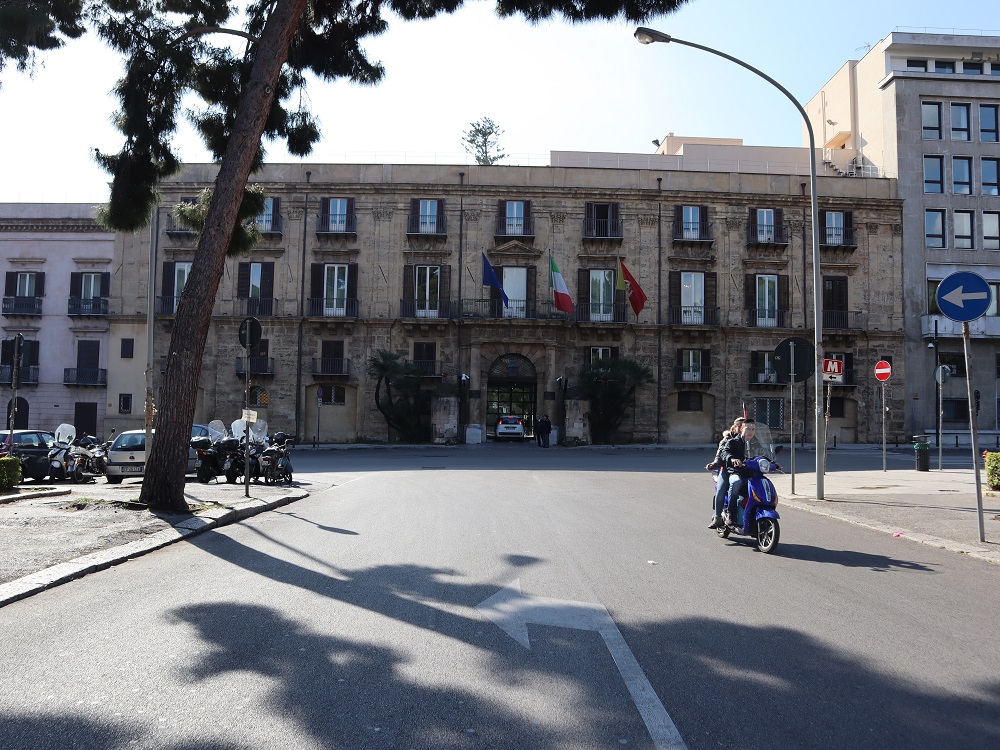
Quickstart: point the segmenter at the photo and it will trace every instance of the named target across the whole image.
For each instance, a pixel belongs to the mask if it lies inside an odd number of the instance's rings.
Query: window
[[[591,238],[618,238],[623,236],[620,214],[620,207],[618,203],[599,203],[587,202],[585,206],[584,237]]]
[[[905,70],[916,72],[927,72],[927,61],[925,60],[908,59],[906,62],[906,66]]]
[[[942,135],[941,130],[941,103],[937,102],[922,102],[921,106],[922,122],[922,138],[926,140],[936,140],[941,139]]]
[[[416,278],[416,317],[438,318],[440,296],[440,266],[415,266]]]
[[[962,73],[969,75],[983,75],[983,62],[963,62],[962,69]]]
[[[1000,293],[1000,283],[991,282],[987,284],[990,287],[991,297],[990,303],[985,314],[987,316],[994,317],[998,316],[998,301]]]
[[[934,72],[941,73],[951,74],[955,72],[955,63],[952,61],[936,61]]]
[[[680,277],[681,283],[681,323],[691,325],[703,325],[705,320],[705,291],[704,286],[705,278],[704,273],[692,272],[682,272]]]
[[[703,411],[703,394],[698,391],[678,391],[677,396],[677,410],[680,412],[699,412]]]
[[[967,398],[942,398],[942,419],[945,421],[960,421],[968,425],[970,416],[969,405]]]
[[[280,199],[270,197],[265,199],[264,204],[264,209],[261,214],[257,216],[256,223],[261,232],[266,233],[276,233],[280,232]]]
[[[323,198],[321,204],[321,230],[333,233],[345,233],[354,225],[351,221],[351,199],[340,197]]]
[[[121,351],[120,355],[122,359],[131,359],[134,355],[134,338],[123,338],[121,341]]]
[[[36,274],[33,272],[18,272],[16,278],[16,297],[32,297],[36,296],[35,292],[36,284]]]
[[[413,364],[423,373],[429,375],[434,375],[438,374],[436,355],[436,342],[419,342],[415,341],[413,344]]]
[[[348,276],[348,266],[344,264],[325,264],[324,270],[323,316],[346,316]]]
[[[602,360],[610,361],[612,358],[612,347],[590,347],[590,363],[593,364]]]
[[[756,229],[757,241],[761,243],[773,243],[775,240],[775,213],[774,209],[766,209],[758,208],[756,211]]]
[[[925,246],[929,248],[945,248],[945,243],[944,227],[945,223],[945,211],[940,209],[929,209],[925,211]]]
[[[953,157],[952,169],[953,193],[957,195],[964,195],[971,194],[972,190],[972,161],[971,157],[959,157]]]
[[[433,200],[421,199],[419,202],[419,232],[423,234],[433,234],[437,232],[438,220],[437,221],[438,209],[438,200]]]
[[[132,414],[132,394],[119,394],[118,411],[119,414]]]
[[[589,321],[613,321],[614,303],[614,270],[589,270],[589,291],[590,314]]]
[[[704,382],[702,368],[702,351],[695,349],[681,349],[680,354],[681,381],[686,382]]]
[[[751,351],[751,375],[750,382],[759,384],[770,383],[777,383],[777,375],[775,359],[775,351]]]
[[[512,236],[524,236],[525,232],[525,201],[511,201],[506,201],[505,216],[506,221],[505,234]]]
[[[273,315],[273,296],[274,262],[269,262],[239,263],[237,277],[237,298],[246,301],[246,314],[268,316]]]
[[[970,211],[955,211],[954,216],[954,238],[955,242],[954,247],[957,249],[974,249],[974,212]]]
[[[981,142],[990,142],[994,143],[998,142],[998,110],[1000,110],[1000,105],[980,104],[979,110],[980,138]],[[1000,72],[1000,65],[995,65],[994,70]]]
[[[937,289],[940,283],[940,280],[928,280],[927,284],[928,314],[933,315],[940,315],[941,312],[937,304]]]
[[[990,71],[992,75],[1000,75],[1000,63],[992,63]]]
[[[335,386],[324,386],[322,391],[321,402],[324,405],[344,405],[346,402],[346,388],[342,386],[333,385]]]
[[[501,309],[504,318],[524,318],[526,314],[527,288],[528,269],[524,267],[506,267],[502,267],[502,282],[503,288],[508,297],[509,305]]]
[[[697,206],[682,206],[682,235],[684,239],[699,239],[701,235],[701,207]]]
[[[268,405],[269,399],[267,390],[261,386],[251,386],[247,395],[249,407],[265,407]]]
[[[966,379],[965,357],[963,352],[939,352],[938,359],[940,365],[945,365],[950,367],[952,377]]]
[[[778,326],[778,275],[760,274],[756,276],[756,327],[774,328]]]
[[[345,349],[343,340],[322,340],[320,351],[319,373],[330,375],[337,374],[347,374],[346,362],[344,357]]]
[[[982,218],[983,228],[983,248],[986,250],[992,250],[996,251],[1000,250],[1000,212],[983,212]]]
[[[970,141],[970,105],[952,103],[950,107],[951,113],[951,139],[954,141]]]
[[[828,401],[828,413],[831,418],[845,418],[846,414],[845,411],[846,399],[842,397],[831,396]]]
[[[754,419],[758,422],[765,424],[770,428],[775,429],[783,429],[783,412],[784,400],[781,398],[754,398]]]
[[[191,262],[176,262],[174,266],[173,276],[174,282],[173,284],[174,308],[175,309],[187,280],[190,275],[191,267]]]
[[[982,158],[981,163],[981,181],[983,194],[996,196],[1000,191],[1000,159],[994,158]]]
[[[838,211],[825,211],[825,244],[830,245],[841,245],[845,244],[845,216],[844,212]]]
[[[943,156],[923,156],[924,189],[924,193],[943,193]]]

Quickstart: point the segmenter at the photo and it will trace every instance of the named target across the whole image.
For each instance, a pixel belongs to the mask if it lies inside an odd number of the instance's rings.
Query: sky
[[[632,37],[636,25],[623,22],[572,25],[556,20],[530,25],[519,19],[498,20],[490,2],[468,2],[457,13],[412,23],[391,17],[388,32],[365,43],[370,59],[382,61],[387,73],[379,86],[364,87],[346,82],[311,81],[306,103],[320,121],[324,138],[304,161],[289,156],[280,143],[266,144],[269,162],[347,163],[471,163],[461,141],[472,122],[488,116],[504,130],[499,142],[509,164],[546,165],[551,151],[654,152],[652,141],[667,135],[741,138],[749,145],[802,146],[802,120],[790,102],[768,83],[730,62],[693,48],[665,44],[641,45]],[[768,73],[804,103],[848,60],[857,59],[893,30],[973,31],[1000,35],[1000,20],[983,13],[982,0],[956,0],[947,4],[925,0],[843,0],[835,5],[792,0],[692,0],[675,13],[644,24],[677,37],[726,52]],[[0,74],[0,202],[104,202],[109,178],[90,157],[93,147],[114,154],[122,138],[110,123],[117,104],[110,92],[121,71],[120,59],[92,34],[46,54],[32,77],[8,65]],[[189,164],[211,160],[194,131],[185,123],[174,138],[180,158]]]

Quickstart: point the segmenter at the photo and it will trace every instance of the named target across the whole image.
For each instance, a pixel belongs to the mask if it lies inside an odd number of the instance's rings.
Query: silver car
[[[131,430],[120,433],[113,442],[108,451],[106,472],[107,482],[111,484],[118,484],[128,477],[144,477],[145,459],[145,430]],[[196,472],[197,453],[190,446],[186,474],[192,474]],[[207,425],[194,424],[192,428],[192,437],[207,436],[212,432]]]

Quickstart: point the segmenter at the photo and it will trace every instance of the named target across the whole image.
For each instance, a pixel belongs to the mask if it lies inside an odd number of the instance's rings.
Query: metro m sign
[[[843,371],[844,361],[837,359],[830,359],[824,358],[823,363],[823,382],[843,382]]]

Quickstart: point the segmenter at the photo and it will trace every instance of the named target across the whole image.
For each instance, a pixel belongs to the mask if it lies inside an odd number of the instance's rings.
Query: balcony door
[[[416,276],[415,280],[416,302],[416,317],[435,318],[439,317],[440,287],[440,266],[415,266]],[[436,200],[434,204],[436,208]]]
[[[756,280],[756,327],[773,328],[778,327],[778,275],[757,275]]]
[[[595,322],[602,321],[609,321],[613,320],[614,302],[614,272],[610,270],[590,270],[590,320]]]
[[[77,383],[99,383],[100,353],[100,341],[92,341],[82,340],[78,342],[77,357]]]
[[[524,318],[526,314],[527,284],[528,269],[524,267],[502,267],[503,279],[502,283],[504,291],[508,295],[509,305],[503,308],[503,318]]]
[[[700,325],[704,324],[705,299],[704,274],[699,272],[681,272],[681,323],[688,325]]]
[[[324,270],[324,277],[323,315],[329,317],[342,317],[346,315],[348,275],[348,265],[328,264]]]
[[[757,241],[763,244],[775,242],[775,209],[765,208],[766,209],[756,208]]]

